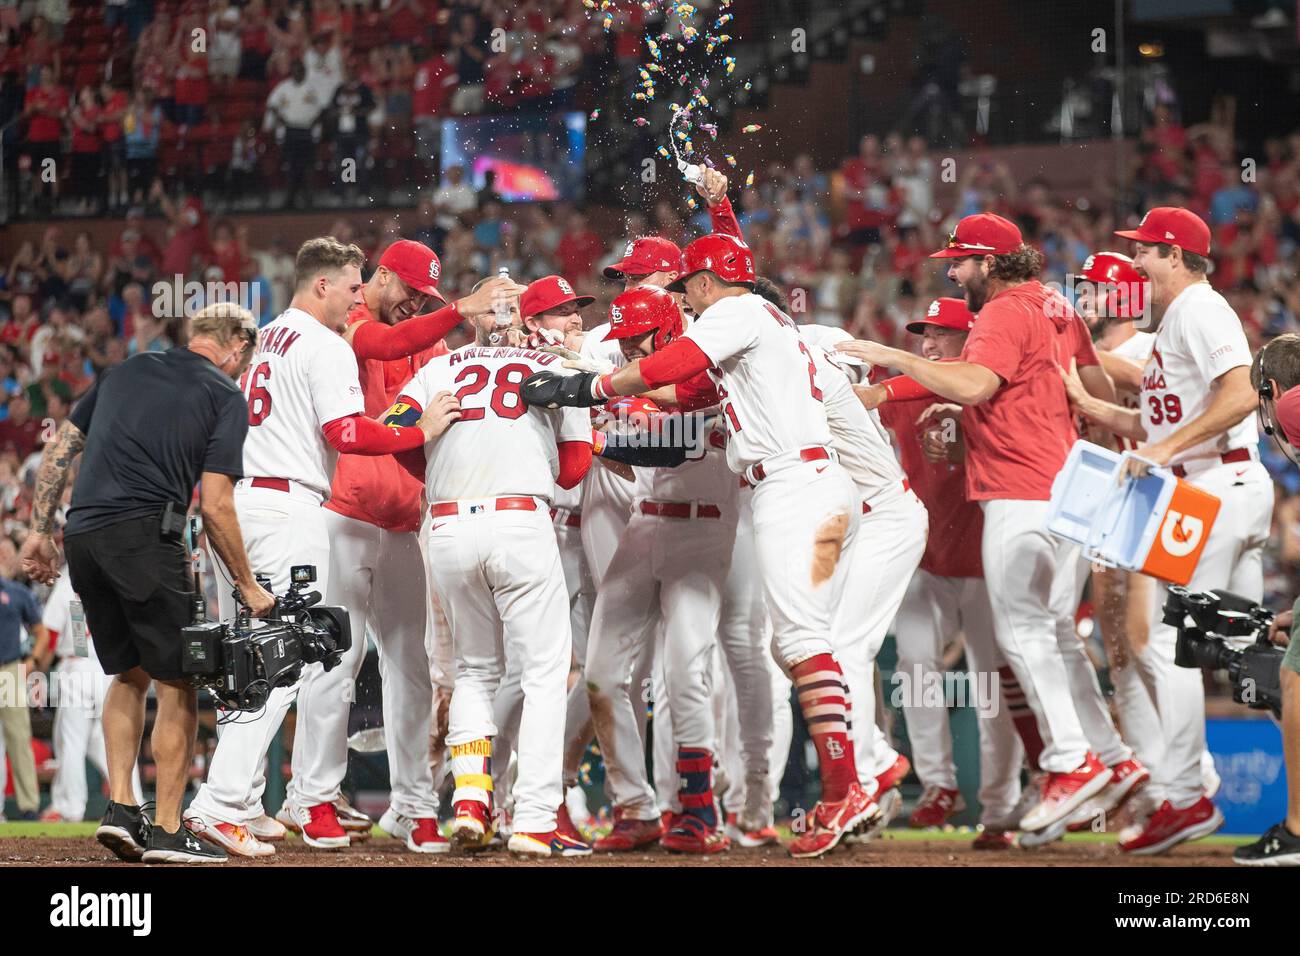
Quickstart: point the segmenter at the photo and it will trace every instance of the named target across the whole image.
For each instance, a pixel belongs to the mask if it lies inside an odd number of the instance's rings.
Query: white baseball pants
[[[263,815],[262,797],[266,782],[265,756],[302,684],[323,671],[320,665],[309,665],[297,685],[273,690],[264,709],[254,713],[219,713],[218,742],[204,783],[190,806],[194,811],[218,821],[244,825]],[[280,596],[288,588],[290,566],[308,564],[316,566],[317,576],[313,589],[326,594],[330,585],[329,538],[323,510],[317,497],[293,484],[289,493],[239,484],[234,496],[242,535],[253,571],[270,576],[272,592]],[[217,578],[219,606],[222,619],[232,618],[235,610],[230,574],[213,554]]]
[[[374,635],[379,652],[385,734],[389,763],[392,807],[398,813],[415,819],[437,817],[438,807],[428,759],[428,737],[433,695],[424,641],[427,588],[418,538],[414,533],[396,533],[325,508],[325,521],[331,544],[330,586],[323,603],[344,606],[349,612],[353,646],[339,665],[304,685],[299,694],[290,797],[305,807],[337,800],[347,768],[347,732],[356,679],[365,660],[367,627]]]
[[[556,811],[562,799],[562,768],[567,679],[572,652],[566,584],[547,503],[537,498],[537,510],[495,510],[491,498],[481,502],[462,502],[461,514],[432,519],[428,533],[428,565],[450,626],[456,663],[455,684],[450,703],[448,746],[496,736],[498,729],[493,718],[494,698],[505,674],[507,660],[519,661],[523,704],[518,741],[517,777],[513,789],[515,812],[513,823],[516,832],[551,832],[556,826]],[[468,514],[470,504],[483,506],[480,513]]]
[[[662,695],[654,688],[657,765],[675,767],[674,747],[714,748],[715,736],[712,708],[712,662],[724,588],[734,540],[736,515],[724,515],[720,518],[670,518],[637,513],[631,518],[599,589],[593,614],[586,666],[586,680],[591,693],[591,710],[613,800],[629,819],[654,819],[660,810],[675,807],[675,773],[658,781],[670,791],[656,798],[644,771],[644,748],[638,732],[637,708],[645,709],[631,683],[637,662],[654,639],[654,622],[662,620]]]
[[[847,560],[861,517],[860,497],[852,480],[838,462],[825,460],[797,461],[776,469],[771,468],[752,494],[755,547],[764,600],[773,626],[773,644],[780,663],[786,670],[815,655],[833,653],[832,622],[848,579]]]
[[[946,707],[927,706],[923,697],[918,701],[918,684],[943,675],[942,650],[960,631],[964,638],[967,667],[975,688],[980,740],[981,818],[985,822],[1007,817],[1019,798],[1023,749],[1007,708],[1003,707],[998,669],[1004,662],[996,641],[987,590],[984,579],[941,577],[919,568],[909,585],[895,628],[899,654],[894,693],[902,690],[901,674],[908,680],[912,691],[900,696],[912,702],[902,704],[912,748],[912,760],[922,784],[957,790],[957,774]]]
[[[914,493],[897,488],[879,494],[869,503],[870,511],[861,517],[857,533],[846,554],[848,581],[835,613],[832,630],[834,650],[848,684],[851,709],[852,736],[860,784],[870,793],[876,792],[876,776],[889,768],[899,756],[877,724],[875,660],[902,603],[909,583],[924,553],[928,532],[928,512]]]
[[[1047,533],[1045,525],[1049,506],[1048,501],[1008,500],[981,501],[984,512],[982,558],[998,645],[1024,691],[1026,699],[1035,716],[1044,746],[1039,762],[1043,770],[1068,773],[1082,764],[1089,746],[1074,704],[1069,677],[1057,635],[1057,622],[1067,611],[1069,589],[1056,583],[1070,570],[1065,562],[1074,560],[1070,544]]]
[[[1258,602],[1263,596],[1263,553],[1270,531],[1275,489],[1266,469],[1259,461],[1239,464],[1221,464],[1184,480],[1219,497],[1222,505],[1188,587],[1193,591],[1224,589]],[[1148,646],[1136,660],[1143,680],[1154,699],[1161,724],[1165,747],[1164,758],[1152,771],[1156,799],[1167,799],[1177,808],[1187,807],[1200,798],[1204,791],[1201,763],[1205,745],[1205,705],[1201,670],[1173,664],[1177,630],[1161,622],[1167,591],[1162,584],[1158,589]]]

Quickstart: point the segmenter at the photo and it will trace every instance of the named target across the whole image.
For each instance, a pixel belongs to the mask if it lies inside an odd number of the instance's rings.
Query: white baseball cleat
[[[353,842],[363,841],[371,837],[374,821],[368,815],[356,809],[345,798],[341,797],[332,802],[340,826],[348,833]]]
[[[860,825],[852,832],[843,836],[841,844],[865,844],[878,837],[898,815],[902,806],[902,793],[896,786],[877,796],[878,813]]]
[[[287,834],[287,828],[279,821],[264,813],[259,817],[247,824],[247,829],[255,838],[264,843],[274,843],[283,841]]]
[[[419,853],[436,854],[450,852],[450,842],[441,834],[436,817],[416,819],[398,813],[390,807],[381,817],[377,825],[380,830],[392,837],[404,841],[408,850]]]
[[[276,853],[275,847],[261,841],[245,826],[215,820],[193,812],[187,812],[184,817],[185,825],[197,836],[224,849],[233,855],[249,858],[259,858],[271,856]]]

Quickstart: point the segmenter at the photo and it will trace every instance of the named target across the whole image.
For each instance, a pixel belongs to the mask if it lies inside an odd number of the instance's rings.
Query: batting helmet
[[[652,286],[639,286],[622,293],[613,300],[610,309],[610,332],[604,337],[606,341],[640,337],[655,332],[653,343],[655,350],[661,349],[683,332],[682,313],[676,301],[663,289]]]
[[[715,233],[700,237],[688,245],[683,253],[684,269],[683,275],[666,287],[669,292],[683,292],[686,281],[698,272],[710,271],[726,282],[753,284],[755,280],[754,254],[743,242],[730,235]]]
[[[1081,273],[1083,278],[1099,285],[1116,286],[1106,296],[1111,316],[1130,320],[1142,314],[1145,303],[1145,281],[1136,269],[1131,258],[1122,254],[1104,251],[1090,255],[1084,264]]]

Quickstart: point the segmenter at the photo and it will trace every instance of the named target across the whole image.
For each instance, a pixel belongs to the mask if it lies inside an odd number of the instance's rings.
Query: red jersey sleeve
[[[969,335],[961,356],[961,361],[980,365],[994,372],[1005,382],[1013,380],[1021,362],[1023,336],[1018,329],[1024,317],[1013,311],[999,309],[992,303],[984,309]]]
[[[718,404],[721,400],[716,387],[705,371],[677,384],[676,393],[679,409],[683,411],[692,411]]]

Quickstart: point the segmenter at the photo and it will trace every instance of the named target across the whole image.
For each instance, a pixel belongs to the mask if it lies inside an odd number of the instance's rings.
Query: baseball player
[[[816,366],[791,321],[751,291],[754,280],[753,253],[735,238],[713,233],[691,243],[684,255],[685,274],[667,288],[684,293],[698,320],[675,342],[610,374],[581,373],[567,378],[544,372],[530,379],[521,392],[531,405],[587,407],[624,395],[675,384],[678,402],[687,410],[720,402],[728,430],[728,465],[756,486],[753,499],[755,542],[777,650],[794,680],[819,758],[823,794],[809,824],[790,846],[792,855],[811,858],[831,850],[846,833],[876,813],[875,803],[859,783],[849,728],[845,678],[833,653],[830,623],[846,578],[841,553],[851,543],[862,513],[852,480],[835,459]]]
[[[1115,689],[1116,708],[1123,735],[1147,767],[1157,767],[1162,759],[1163,740],[1154,704],[1132,659],[1146,647],[1155,594],[1155,580],[1145,575],[1120,569],[1097,567],[1092,570],[1092,595],[1106,647],[1110,680]],[[1079,312],[1091,328],[1098,355],[1116,387],[1117,403],[1130,410],[1139,408],[1141,370],[1150,356],[1155,334],[1135,328],[1135,320],[1141,318],[1146,307],[1146,284],[1127,255],[1102,251],[1087,257],[1080,276],[1092,284],[1091,294],[1078,297]],[[1102,433],[1093,438],[1109,439],[1121,451],[1136,450],[1138,442],[1125,436]]]
[[[1175,206],[1150,209],[1136,229],[1116,233],[1137,243],[1133,265],[1151,284],[1151,303],[1161,320],[1143,373],[1137,411],[1084,395],[1076,379],[1066,376],[1070,397],[1084,416],[1107,429],[1143,442],[1139,449],[1144,460],[1171,468],[1177,476],[1219,497],[1222,505],[1188,587],[1196,591],[1223,587],[1256,601],[1262,597],[1262,551],[1270,531],[1273,485],[1258,457],[1257,432],[1249,416],[1258,403],[1249,381],[1250,352],[1239,318],[1207,281],[1210,228],[1192,212]],[[1198,670],[1173,666],[1176,629],[1162,623],[1163,589],[1158,589],[1148,646],[1134,658],[1159,713],[1166,750],[1151,782],[1160,805],[1145,824],[1120,833],[1122,851],[1150,855],[1213,832],[1222,824],[1223,816],[1206,795],[1202,771],[1205,736],[1204,693]],[[1179,543],[1200,542],[1195,528],[1184,528]]]
[[[876,658],[925,549],[928,531],[928,513],[908,483],[879,418],[863,408],[851,385],[862,372],[859,361],[842,353],[829,354],[825,346],[851,337],[845,332],[801,325],[800,334],[808,343],[818,374],[835,452],[856,486],[862,515],[858,533],[846,555],[850,583],[832,620],[833,645],[844,672],[853,709],[858,717],[851,724],[860,784],[879,803],[880,813],[849,839],[867,839],[888,824],[902,804],[898,786],[910,770],[910,763],[894,749],[876,721]],[[855,366],[852,380],[847,370]]]
[[[576,487],[590,465],[592,433],[588,414],[577,411],[553,412],[528,408],[520,398],[519,385],[536,371],[561,364],[559,356],[534,350],[473,344],[432,360],[404,387],[386,421],[408,421],[427,407],[451,407],[458,426],[423,451],[426,497],[429,503],[428,567],[450,627],[456,664],[447,738],[455,782],[452,842],[465,851],[485,845],[493,832],[493,700],[509,659],[518,663],[524,700],[518,739],[518,776],[513,788],[515,810],[508,848],[514,853],[539,856],[589,856],[590,846],[556,830],[556,812],[561,803],[565,703],[572,642],[567,590],[549,511],[554,485]]]
[[[104,674],[97,658],[81,604],[73,590],[69,574],[62,573],[46,598],[42,619],[59,662],[54,673],[54,685],[58,690],[53,732],[53,749],[58,765],[50,788],[51,803],[41,820],[79,822],[84,818],[88,795],[85,764],[89,758],[104,779],[109,778],[102,724],[103,702],[113,677]],[[143,802],[138,766],[132,779],[137,805]]]
[[[563,778],[566,797],[579,782],[581,760],[593,733],[588,695],[580,673],[586,656],[588,631],[595,590],[584,553],[580,531],[582,522],[581,485],[570,489],[556,485],[553,495],[551,513],[566,582],[574,658],[578,669],[578,678],[569,689],[566,719]],[[534,280],[520,296],[520,313],[529,344],[535,347],[549,345],[581,347],[582,331],[581,310],[594,301],[594,296],[576,294],[567,280],[557,274]],[[514,662],[508,662],[507,674],[497,694],[495,722],[497,726],[494,792],[501,803],[509,788],[504,778],[508,762],[502,757],[511,751],[522,708],[521,672]],[[580,841],[585,837],[570,818],[566,802],[558,808],[557,830]]]
[[[892,386],[883,383],[864,387],[883,424],[895,434],[904,472],[930,514],[930,535],[920,564],[910,583],[897,617],[898,670],[918,689],[932,675],[942,675],[942,652],[960,630],[964,637],[968,668],[978,687],[990,687],[992,698],[978,702],[983,719],[979,720],[981,832],[972,845],[979,850],[1011,847],[1015,831],[996,824],[1008,816],[1018,800],[1022,749],[996,679],[1005,664],[997,648],[980,555],[983,515],[978,505],[965,499],[965,466],[962,460],[930,460],[923,451],[921,418],[929,403],[929,398],[876,402]],[[908,820],[914,828],[939,827],[966,807],[958,786],[946,707],[925,706],[914,694],[903,708],[915,766],[924,792]],[[908,332],[921,336],[921,354],[930,361],[957,360],[975,320],[963,299],[942,298],[932,301],[925,317],[906,326]]]
[[[244,478],[236,485],[236,506],[252,567],[268,575],[276,592],[285,589],[292,565],[315,565],[321,592],[330,588],[329,538],[323,503],[328,498],[338,453],[381,455],[418,447],[448,424],[445,415],[435,408],[411,426],[389,428],[366,416],[354,351],[342,337],[349,312],[360,303],[362,252],[328,237],[306,241],[295,261],[295,293],[287,310],[263,328],[243,385],[249,405],[250,432],[244,447]],[[260,856],[274,854],[274,847],[258,840],[246,828],[264,815],[261,798],[265,754],[299,686],[275,689],[261,713],[225,715],[220,725],[219,738],[207,779],[189,809],[197,833],[237,854]],[[303,839],[310,847],[337,848],[350,843],[331,802],[297,808]],[[220,615],[227,620],[236,610],[226,569],[216,562]],[[310,681],[323,668],[313,665],[298,684]]]
[[[371,630],[378,646],[392,799],[379,828],[403,841],[412,852],[437,853],[450,848],[437,825],[438,805],[426,751],[433,696],[424,641],[426,592],[418,535],[421,518],[422,485],[390,456],[340,455],[324,517],[331,545],[330,583],[325,602],[347,608],[355,635]],[[446,303],[436,288],[441,266],[434,252],[420,243],[402,239],[387,247],[371,280],[361,290],[361,304],[351,310],[343,337],[356,355],[366,414],[377,417],[393,404],[401,387],[427,359],[447,351],[442,338],[465,318],[489,312],[496,296],[518,294],[523,287],[499,278],[485,281],[475,293],[452,305],[421,315],[432,297]],[[347,728],[354,683],[365,658],[366,641],[357,639],[342,665],[305,683],[298,695],[294,774],[278,818],[299,832],[302,807],[338,803],[347,766]],[[371,820],[354,810],[356,825],[340,816],[340,824],[354,840],[368,837]]]
[[[730,844],[718,820],[712,780],[715,732],[713,715],[712,666],[721,601],[735,534],[737,483],[718,451],[706,451],[702,458],[672,469],[656,469],[640,477],[632,515],[605,576],[594,607],[586,670],[593,719],[622,828],[661,829],[659,807],[645,774],[643,750],[637,730],[636,701],[630,691],[635,662],[653,636],[653,622],[663,620],[663,665],[676,757],[679,807],[660,843],[671,851],[704,854],[726,851]],[[619,295],[611,306],[609,340],[617,341],[629,362],[653,354],[675,340],[682,332],[681,310],[669,292],[643,285]],[[715,449],[726,443],[723,434],[710,429]],[[626,834],[633,846],[642,843],[640,835]]]
[[[1037,281],[1042,255],[1024,245],[1019,228],[993,213],[964,217],[936,257],[953,259],[948,275],[964,288],[968,308],[980,316],[956,362],[931,362],[921,356],[872,343],[854,342],[837,346],[872,364],[895,367],[938,395],[963,405],[962,423],[966,446],[967,499],[980,501],[984,512],[982,559],[998,643],[1034,711],[1043,745],[1038,761],[1046,774],[1037,803],[1021,820],[1021,828],[1035,832],[1071,815],[1080,805],[1109,786],[1114,773],[1091,751],[1073,697],[1070,674],[1063,655],[1057,623],[1074,610],[1058,570],[1074,559],[1069,549],[1044,529],[1052,482],[1074,441],[1075,432],[1064,390],[1054,387],[1060,338],[1076,315],[1064,300]],[[1106,377],[1095,364],[1080,371],[1091,380]]]

